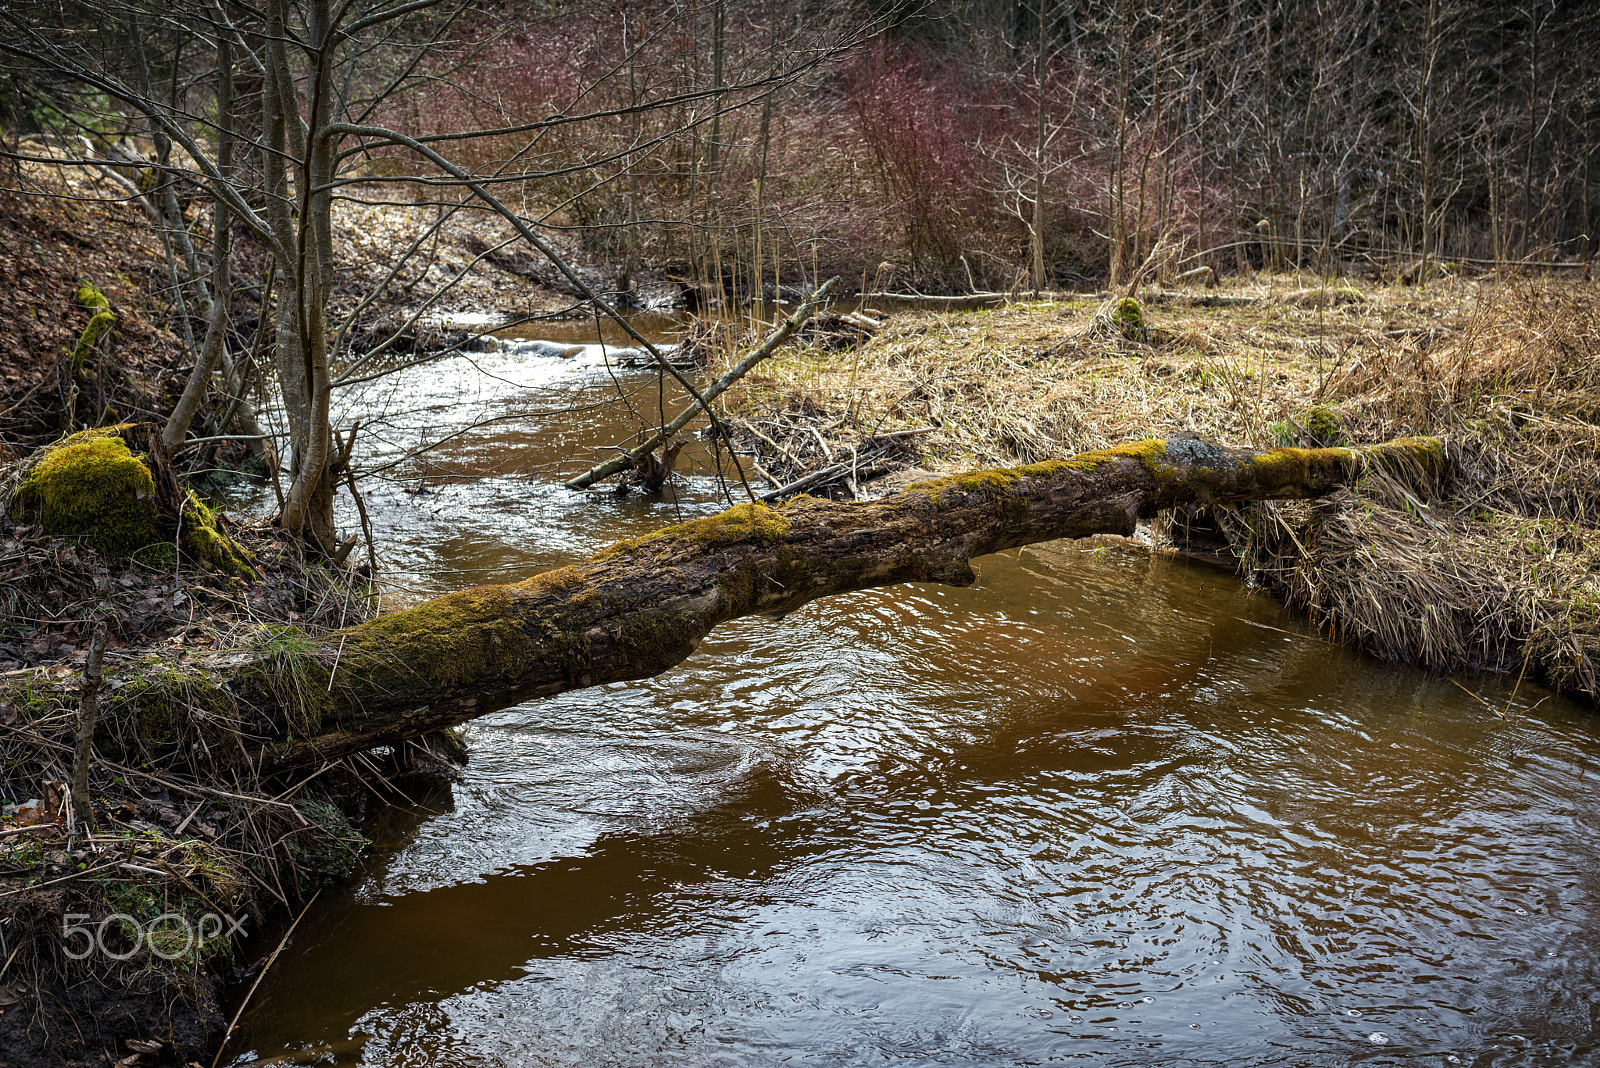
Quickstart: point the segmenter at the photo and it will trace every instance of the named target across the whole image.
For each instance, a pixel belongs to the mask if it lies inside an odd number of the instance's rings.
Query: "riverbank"
[[[0,519],[0,980],[0,1065],[187,1063],[214,1053],[227,1021],[220,1003],[223,982],[256,962],[238,957],[238,940],[350,871],[366,844],[356,825],[370,806],[392,803],[408,785],[450,775],[450,757],[434,757],[432,745],[333,768],[300,783],[267,780],[227,757],[247,728],[227,717],[227,701],[185,670],[210,650],[268,645],[289,655],[298,643],[368,616],[376,604],[369,571],[310,559],[260,520],[220,519],[222,532],[246,552],[248,568],[220,570],[169,543],[102,555],[79,538],[47,534],[33,516],[7,514],[16,475],[39,448],[83,428],[126,423],[155,428],[165,421],[187,375],[174,309],[163,302],[166,257],[141,214],[101,180],[38,164],[28,169],[33,193],[0,192]],[[88,782],[92,814],[72,804],[70,787],[82,695],[50,684],[96,657],[105,676]],[[180,471],[203,486],[245,455],[213,445],[179,454]],[[235,301],[235,336],[248,339],[260,314],[247,291]]]
[[[859,348],[793,347],[762,365],[727,395],[727,411],[760,469],[784,472],[774,483],[845,460],[889,433],[914,431],[916,469],[939,472],[1032,462],[1125,441],[1190,432],[1239,446],[1336,445],[1435,434],[1451,443],[1451,471],[1429,502],[1375,474],[1358,490],[1311,503],[1265,503],[1238,510],[1201,509],[1157,523],[1149,537],[1160,545],[1210,553],[1309,615],[1332,638],[1378,655],[1440,671],[1481,670],[1538,678],[1593,701],[1600,691],[1600,408],[1600,288],[1581,282],[1449,278],[1420,288],[1291,275],[1232,280],[1220,290],[1146,291],[1136,310],[1102,296],[945,314],[895,313]]]

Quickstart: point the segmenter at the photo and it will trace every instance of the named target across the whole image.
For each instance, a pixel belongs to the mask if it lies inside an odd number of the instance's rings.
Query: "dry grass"
[[[1442,670],[1476,667],[1515,672],[1531,668],[1559,687],[1600,698],[1600,534],[1594,528],[1600,502],[1600,294],[1592,285],[1516,282],[1484,292],[1464,311],[1459,328],[1427,347],[1413,340],[1374,350],[1332,382],[1353,433],[1373,439],[1408,433],[1438,434],[1450,441],[1455,464],[1448,496],[1425,508],[1390,486],[1368,485],[1361,495],[1342,495],[1314,505],[1261,506],[1254,558],[1266,578],[1353,643],[1394,659],[1408,659]]]
[[[1013,305],[991,311],[892,315],[878,337],[852,354],[798,349],[766,362],[730,393],[730,412],[756,418],[795,408],[833,414],[831,434],[937,423],[941,431],[924,440],[924,462],[945,467],[988,466],[1032,461],[1127,440],[1190,430],[1235,443],[1271,445],[1273,421],[1326,398],[1332,379],[1367,350],[1395,345],[1386,332],[1430,330],[1443,322],[1454,291],[1441,288],[1422,296],[1400,289],[1359,290],[1342,281],[1327,289],[1362,293],[1360,300],[1317,304],[1305,296],[1324,291],[1290,277],[1235,287],[1221,294],[1175,293],[1145,297],[1149,329],[1144,343],[1093,327],[1099,299]]]
[[[1600,288],[1586,283],[1448,279],[1423,288],[1375,286],[1292,277],[1254,279],[1219,292],[1145,293],[1143,340],[1105,329],[1104,300],[1019,304],[986,312],[892,316],[875,339],[853,352],[792,351],[766,363],[730,394],[729,410],[759,426],[803,420],[837,449],[880,431],[933,424],[938,430],[919,439],[922,465],[938,469],[1009,465],[1185,430],[1256,448],[1302,442],[1306,408],[1328,406],[1351,441],[1377,441],[1408,434],[1439,434],[1450,441],[1453,476],[1428,505],[1398,486],[1375,482],[1315,504],[1260,505],[1238,524],[1245,566],[1344,639],[1383,656],[1447,671],[1470,667],[1534,674],[1593,698],[1600,694],[1600,479]]]

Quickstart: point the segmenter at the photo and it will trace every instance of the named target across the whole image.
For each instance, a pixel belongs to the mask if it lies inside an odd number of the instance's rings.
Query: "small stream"
[[[973,589],[910,585],[820,600],[780,622],[746,618],[718,629],[685,664],[653,680],[571,692],[474,721],[465,783],[369,827],[377,848],[353,884],[324,893],[259,989],[229,1050],[236,1063],[371,1065],[1264,1065],[1563,1065],[1600,1060],[1600,717],[1529,686],[1464,678],[1503,718],[1451,683],[1335,648],[1231,576],[1117,546],[1058,542],[981,559]],[[592,352],[572,359],[482,353],[404,372],[345,399],[338,425],[363,418],[362,468],[401,459],[426,439],[456,436],[367,491],[394,604],[485,581],[514,581],[643,531],[724,507],[708,451],[697,446],[684,477],[661,498],[581,496],[559,484],[636,426],[616,392],[638,409],[676,406],[649,374],[610,372]]]

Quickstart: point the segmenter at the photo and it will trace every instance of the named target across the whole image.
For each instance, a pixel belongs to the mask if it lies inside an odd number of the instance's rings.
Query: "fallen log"
[[[915,293],[865,292],[858,295],[856,299],[863,307],[874,302],[893,304],[908,308],[926,308],[942,310],[962,310],[1004,304],[1014,299],[1014,294],[999,292],[978,292],[950,295],[931,295]]]
[[[1438,439],[1420,438],[1358,448],[1239,450],[1190,437],[1135,443],[1021,467],[959,474],[921,483],[875,502],[837,502],[801,496],[776,509],[753,502],[612,546],[586,560],[513,584],[470,588],[315,639],[303,636],[197,661],[177,682],[191,715],[248,726],[244,733],[264,739],[247,758],[261,772],[283,772],[439,730],[535,697],[658,674],[686,658],[717,624],[751,614],[781,615],[826,595],[910,581],[967,585],[975,580],[969,562],[988,553],[1054,539],[1132,533],[1138,520],[1177,506],[1320,496],[1376,466],[1422,486],[1440,475],[1446,450]],[[147,702],[161,700],[161,688],[116,684],[113,690]],[[200,707],[197,694],[229,707]],[[141,707],[119,711],[142,721]]]
[[[1315,497],[1343,485],[1373,464],[1432,477],[1441,469],[1445,450],[1438,439],[1409,439],[1357,449],[1233,450],[1199,438],[1136,443],[1018,468],[974,472],[930,481],[876,502],[837,502],[801,497],[778,509],[751,503],[615,545],[587,560],[511,585],[477,586],[327,636],[319,642],[320,663],[338,662],[309,689],[329,691],[318,735],[273,745],[260,755],[267,768],[310,764],[446,727],[540,695],[659,674],[686,658],[717,624],[746,615],[787,613],[820,596],[909,581],[971,584],[971,559],[1008,548],[1065,537],[1132,533],[1137,521],[1181,504]]]

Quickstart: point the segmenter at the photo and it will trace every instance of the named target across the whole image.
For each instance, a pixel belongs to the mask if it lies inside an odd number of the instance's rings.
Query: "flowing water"
[[[686,663],[654,680],[572,692],[495,714],[467,727],[473,754],[463,785],[375,823],[373,856],[353,884],[324,893],[261,985],[229,1050],[241,1062],[389,1065],[814,1065],[1083,1063],[1093,1065],[1559,1065],[1600,1061],[1600,717],[1529,687],[1467,678],[1483,701],[1440,679],[1333,648],[1234,577],[1117,546],[1060,542],[978,560],[974,589],[906,585],[819,601],[779,622],[751,618],[720,627]],[[401,481],[371,484],[369,508],[400,598],[535,573],[661,524],[721,507],[705,450],[667,498],[582,497],[560,487],[553,465],[575,470],[636,425],[602,400],[616,389],[601,363],[488,354],[407,372],[346,401],[366,421],[365,466],[481,420],[430,457],[396,465]],[[653,377],[618,378],[641,410],[659,405]]]

